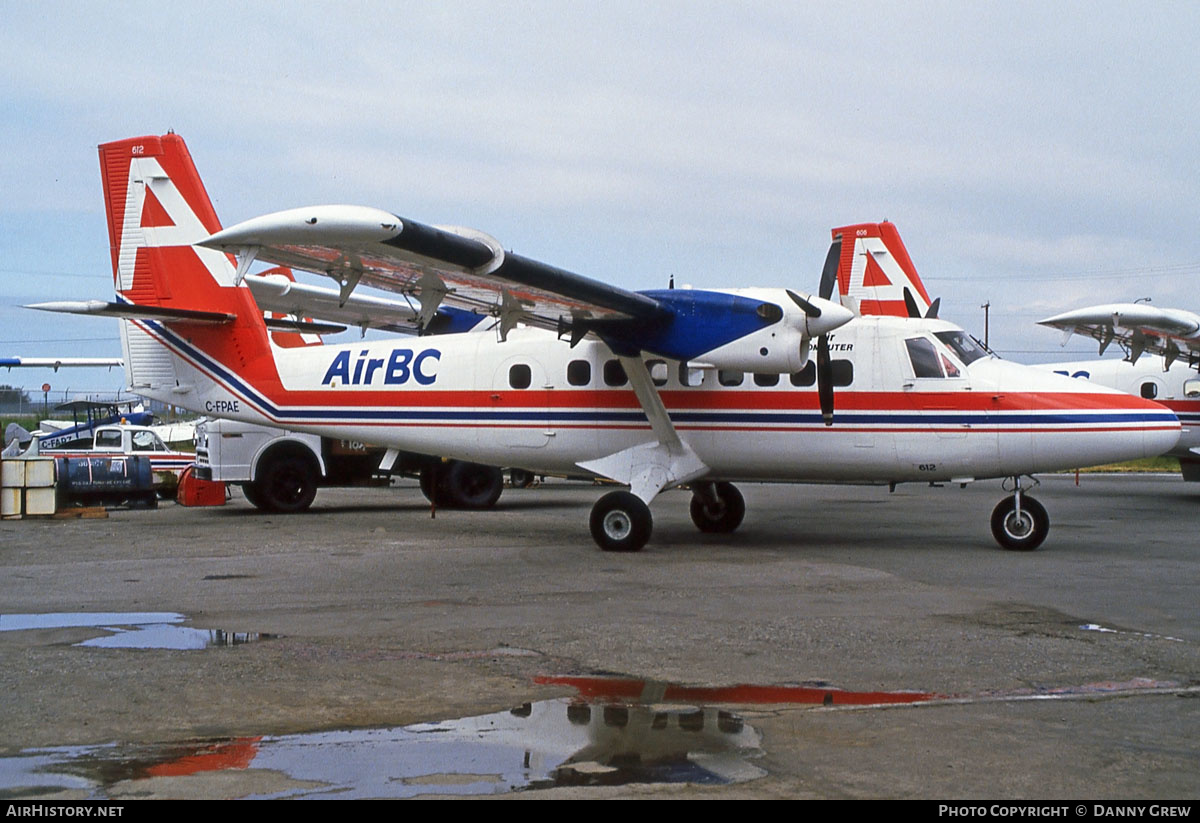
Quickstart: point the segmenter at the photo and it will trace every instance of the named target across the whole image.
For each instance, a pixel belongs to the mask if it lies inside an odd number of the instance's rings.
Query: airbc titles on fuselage
[[[441,352],[436,349],[425,349],[416,353],[410,348],[395,348],[388,357],[369,357],[369,350],[364,349],[353,359],[350,350],[343,350],[335,355],[322,380],[321,385],[402,385],[412,379],[421,385],[431,385],[436,379],[436,363],[440,360]]]

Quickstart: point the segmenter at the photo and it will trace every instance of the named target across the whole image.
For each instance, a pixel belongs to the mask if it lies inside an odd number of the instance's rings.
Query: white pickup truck
[[[259,509],[281,513],[303,512],[312,504],[319,486],[344,486],[384,484],[391,475],[419,476],[423,493],[436,505],[463,508],[487,508],[494,504],[503,490],[503,478],[499,468],[384,449],[355,441],[348,441],[231,420],[206,420],[196,427],[195,475],[200,479],[240,485],[247,500]]]
[[[165,495],[173,494],[180,475],[193,461],[193,455],[188,452],[175,451],[167,447],[163,441],[150,427],[120,423],[115,423],[95,427],[89,446],[85,440],[77,439],[67,448],[43,446],[41,442],[42,431],[33,432],[30,447],[24,452],[25,456],[41,455],[59,458],[83,458],[125,456],[141,456],[149,459],[155,488]]]

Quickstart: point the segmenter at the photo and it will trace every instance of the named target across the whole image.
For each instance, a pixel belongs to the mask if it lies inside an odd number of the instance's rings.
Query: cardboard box
[[[24,494],[24,516],[31,516],[39,515],[44,516],[54,515],[56,511],[56,495],[55,490],[52,486],[45,488],[26,488]]]
[[[30,458],[25,461],[25,476],[24,487],[29,488],[46,488],[55,486],[55,466],[53,458],[40,457],[42,458]]]

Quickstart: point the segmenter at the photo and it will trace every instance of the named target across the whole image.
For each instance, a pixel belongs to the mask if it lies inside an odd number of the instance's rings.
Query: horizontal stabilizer
[[[317,321],[267,317],[264,321],[268,329],[272,331],[286,331],[317,335],[338,334],[347,330],[347,326]]]
[[[55,312],[99,316],[117,317],[124,319],[146,319],[170,322],[181,322],[216,325],[230,323],[235,319],[235,315],[230,313],[138,305],[130,303],[107,302],[98,300],[86,301],[56,301],[26,305],[25,308]]]

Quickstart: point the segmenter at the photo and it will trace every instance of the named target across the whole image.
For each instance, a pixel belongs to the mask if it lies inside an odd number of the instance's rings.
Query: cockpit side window
[[[947,377],[956,378],[961,376],[961,371],[953,362],[950,358],[943,354],[940,357],[942,366]]]
[[[913,369],[916,378],[940,378],[944,376],[939,361],[939,356],[931,341],[922,337],[905,339],[905,343]]]
[[[988,356],[988,352],[973,338],[964,331],[959,330],[955,331],[944,331],[935,333],[935,337],[952,350],[965,365],[969,365],[977,360]]]

